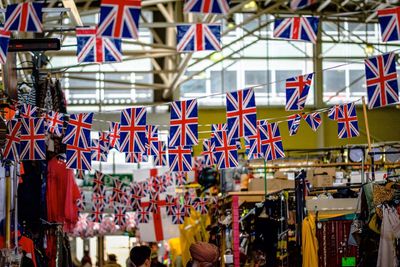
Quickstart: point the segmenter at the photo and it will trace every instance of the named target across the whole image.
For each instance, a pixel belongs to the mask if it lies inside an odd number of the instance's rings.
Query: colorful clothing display
[[[316,237],[316,231],[315,216],[311,214],[310,214],[303,220],[302,229],[302,245],[303,265],[301,266],[309,266],[318,267],[318,241]]]
[[[399,265],[396,253],[396,249],[395,245],[396,239],[400,237],[400,222],[399,215],[395,208],[383,206],[383,217],[382,221],[379,247],[377,267],[395,267],[399,266]]]

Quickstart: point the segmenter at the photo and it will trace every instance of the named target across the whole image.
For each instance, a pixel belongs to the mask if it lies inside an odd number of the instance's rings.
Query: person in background
[[[151,265],[150,254],[151,256],[151,249],[147,246],[137,246],[133,248],[132,248],[130,252],[130,256],[129,256],[131,263],[132,263],[130,267],[150,267]]]
[[[105,265],[103,266],[106,267],[121,267],[121,265],[117,263],[117,258],[115,254],[109,254],[108,257],[108,259]]]
[[[81,263],[82,267],[90,267],[92,266],[92,262],[90,257],[89,255],[89,251],[85,250],[84,252],[84,256],[82,258]]]
[[[166,265],[165,265],[160,262],[159,263],[158,257],[158,253],[156,252],[152,252],[151,255],[151,267],[166,267]]]
[[[20,267],[33,267],[35,266],[32,259],[27,256],[27,252],[24,250],[22,250],[22,256],[21,260]]]
[[[191,256],[192,260],[188,262],[187,267],[216,267],[219,259],[219,251],[218,247],[212,244],[204,242],[197,242],[193,244],[192,244],[189,249]]]

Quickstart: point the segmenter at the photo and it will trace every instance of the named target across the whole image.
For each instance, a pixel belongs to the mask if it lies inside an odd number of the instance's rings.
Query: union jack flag
[[[160,192],[151,192],[149,195],[149,200],[147,208],[147,212],[152,213],[157,213],[158,211],[159,193]]]
[[[108,38],[104,38],[97,35],[96,27],[84,27],[76,29],[77,45],[77,57],[79,63],[86,62],[104,63],[107,62],[122,62],[122,57],[121,40],[117,39]]]
[[[101,2],[100,17],[98,30],[98,34],[104,37],[125,38],[129,38],[138,39],[139,35],[139,19],[141,12],[141,0],[102,0]]]
[[[146,125],[146,134],[147,140],[146,149],[146,153],[148,156],[153,155],[157,155],[158,139],[158,126],[150,125]]]
[[[146,140],[146,110],[143,106],[139,108],[132,108],[126,109],[121,112],[120,133],[120,140],[119,140],[121,152],[145,152]]]
[[[214,154],[216,159],[218,168],[221,169],[236,167],[238,166],[238,156],[237,147],[234,140],[229,140],[228,135],[226,131],[218,131],[220,132],[215,132],[215,134],[213,138],[213,142],[215,146],[214,150]]]
[[[331,107],[328,111],[328,117],[329,119],[337,121],[338,117],[340,113],[340,105],[335,105]]]
[[[282,140],[279,129],[278,123],[268,123],[260,126],[260,131],[262,142],[262,149],[264,156],[267,161],[282,158],[286,157],[285,156],[282,141]]]
[[[149,188],[150,192],[161,192],[161,186],[162,182],[161,181],[161,177],[155,176],[151,176],[149,180]]]
[[[227,14],[229,11],[230,0],[186,0],[185,4],[184,5],[184,12],[187,13],[191,12],[194,13],[218,14]]]
[[[170,167],[170,171],[173,172],[187,172],[192,170],[193,163],[192,162],[192,157],[191,153],[192,151],[190,147],[186,147],[179,146],[175,147],[169,147],[168,151],[168,155]]]
[[[191,215],[191,209],[193,202],[190,196],[189,195],[188,193],[184,198],[183,202],[184,212],[184,216],[186,217],[190,217]]]
[[[317,0],[292,0],[290,3],[290,7],[292,10],[296,10],[301,9],[305,7],[309,6],[315,3],[316,3]]]
[[[338,123],[338,137],[341,138],[350,138],[354,137],[359,136],[358,120],[356,112],[355,104],[353,103],[349,103],[340,106],[340,113],[337,121]]]
[[[126,207],[125,207],[121,205],[114,207],[114,221],[117,225],[121,227],[125,227],[127,224]]]
[[[44,118],[22,118],[21,121],[20,147],[20,160],[46,160],[46,146],[45,141],[44,122]]]
[[[168,195],[167,194],[165,200],[166,204],[165,204],[167,215],[169,216],[173,215],[173,209],[177,204],[177,200],[174,196]]]
[[[289,135],[292,136],[296,135],[300,125],[301,119],[301,115],[299,114],[294,114],[288,117],[288,121]]]
[[[311,84],[312,83],[313,73],[310,74],[297,76],[298,77],[293,77],[286,80],[286,104],[285,108],[287,111],[292,110],[303,110],[304,108]]]
[[[99,139],[93,139],[92,142],[92,149],[91,147],[92,153],[92,160],[95,161],[107,162],[107,158],[109,151],[107,134],[105,132],[101,132],[101,138]]]
[[[119,150],[119,146],[120,132],[119,123],[115,122],[110,122],[109,129],[109,143],[110,149],[113,148]]]
[[[75,147],[84,148],[90,148],[91,143],[90,140],[90,133],[92,125],[93,113],[82,113],[78,114],[72,114],[69,119],[67,128],[64,137],[62,141],[64,144],[71,145]]]
[[[141,191],[141,187],[139,184],[135,183],[134,182],[131,186],[131,195],[130,193],[131,198],[130,202],[132,210],[137,210],[140,208],[141,204],[141,200],[142,196]]]
[[[162,180],[162,183],[167,187],[172,186],[173,184],[173,179],[171,174],[167,172],[166,174],[165,172],[165,174],[161,176]]]
[[[398,90],[398,85],[396,67],[395,53],[388,53],[386,54],[380,55],[366,59],[365,62],[366,77],[366,81],[368,96],[369,101],[368,106],[370,109],[374,108],[383,107],[399,101]]]
[[[62,135],[63,126],[64,120],[64,114],[57,112],[51,111],[47,113],[46,119],[47,127],[47,131],[52,134],[54,134],[59,137]]]
[[[123,204],[126,200],[126,192],[124,186],[124,184],[116,178],[114,178],[111,198],[111,202],[115,202]]]
[[[3,151],[3,158],[9,160],[16,162],[20,162],[20,135],[21,121],[17,120],[10,120],[8,121],[7,122],[7,127],[6,140],[5,147]]]
[[[67,145],[66,154],[67,168],[71,169],[84,170],[91,170],[91,149],[89,148],[82,148],[71,145]]]
[[[139,163],[148,161],[148,156],[141,152],[127,152],[129,153],[125,153],[125,162],[128,163]]]
[[[172,223],[175,224],[184,224],[185,214],[185,207],[180,205],[178,205],[173,207],[172,219]]]
[[[80,191],[80,196],[77,200],[76,202],[78,210],[80,211],[84,211],[85,209],[86,202],[85,199],[85,195],[83,191]]]
[[[254,92],[252,88],[241,90],[235,92],[228,92],[226,95],[226,103],[227,119],[228,127],[229,131],[234,132],[233,136],[239,136],[239,137],[256,135],[257,129],[257,123],[256,108]]]
[[[99,192],[93,192],[92,195],[92,202],[96,204],[96,205],[100,205],[104,207],[105,207],[106,203],[107,205],[106,190],[104,188]]]
[[[303,117],[304,119],[314,132],[316,132],[318,128],[319,128],[322,123],[322,119],[320,113],[318,112],[313,112],[315,113],[304,114]]]
[[[213,137],[215,132],[218,131],[227,131],[228,133],[228,138],[231,139],[239,139],[239,131],[229,131],[227,123],[222,123],[220,124],[212,124],[211,127],[211,138]]]
[[[104,206],[102,205],[97,204],[93,203],[92,208],[92,212],[90,216],[90,220],[93,222],[98,223],[100,223],[102,219],[104,210]]]
[[[384,42],[400,40],[400,7],[393,7],[395,8],[391,8],[380,10],[378,10],[378,17],[381,30],[382,41]]]
[[[213,166],[215,163],[216,162],[214,154],[214,149],[215,145],[212,141],[211,139],[204,139],[203,142],[203,150],[202,154],[204,157],[204,165],[207,166]]]
[[[275,19],[273,35],[275,38],[279,38],[293,40],[301,40],[311,42],[315,44],[317,40],[317,36],[319,19],[316,17],[292,17],[294,18]]]
[[[248,158],[249,160],[261,158],[263,156],[261,146],[261,137],[260,133],[259,126],[261,123],[261,122],[259,119],[257,122],[257,127],[256,134],[252,136],[249,136],[245,137],[246,148],[246,153],[248,156]]]
[[[157,166],[167,166],[168,162],[167,164],[166,143],[162,141],[158,141],[157,149],[157,153],[155,156],[154,160],[154,164]]]
[[[42,21],[42,11],[43,3],[34,2],[26,2],[28,3],[12,4],[7,5],[5,18],[4,29],[8,31],[33,32],[43,32]]]
[[[8,48],[11,32],[4,30],[1,26],[0,28],[0,64],[5,64],[7,60]]]
[[[105,185],[104,181],[105,175],[102,173],[98,171],[96,171],[95,174],[93,181],[93,191],[94,193],[98,193],[102,192],[103,189]]]
[[[33,118],[37,117],[38,109],[38,108],[33,106],[29,104],[24,104],[26,103],[19,105],[18,106],[19,116],[22,118]]]
[[[145,208],[141,206],[140,205],[139,209],[136,214],[137,214],[137,218],[140,224],[141,223],[149,223],[150,217],[150,215],[146,208]]]
[[[147,188],[149,188],[148,181],[144,181],[136,184],[139,185],[140,192],[139,190],[138,194],[141,195],[143,197],[144,197],[149,193],[149,189]]]
[[[174,173],[173,173],[176,187],[177,186],[182,186],[187,184],[186,173],[187,172],[176,172]]]
[[[195,203],[196,211],[203,215],[208,214],[208,210],[207,206],[208,202],[206,198],[196,198]]]
[[[184,101],[176,101],[171,104],[170,130],[169,141],[169,146],[190,146],[198,144],[198,117],[197,100],[188,100]]]
[[[204,24],[198,23],[196,24],[181,24],[177,26],[177,51],[179,52],[208,51],[221,51],[221,25],[217,24]]]

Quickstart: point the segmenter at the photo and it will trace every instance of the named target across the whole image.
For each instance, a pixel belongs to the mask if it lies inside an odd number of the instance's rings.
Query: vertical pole
[[[7,249],[11,249],[11,196],[11,188],[12,188],[11,184],[10,167],[9,163],[8,162],[5,168],[5,185],[6,195],[5,224],[5,246]]]
[[[266,161],[264,158],[264,189],[265,195],[266,197],[268,193],[267,188],[267,176],[266,167],[267,169],[266,165]]]
[[[97,239],[97,251],[98,261],[99,267],[103,267],[104,265],[104,237],[102,236],[98,236]]]
[[[17,191],[18,186],[18,182],[17,175],[18,165],[16,164],[13,168],[13,182],[14,198],[14,235],[15,245],[18,249],[18,189]]]
[[[368,118],[367,109],[365,98],[363,95],[362,100],[363,112],[365,124],[366,133],[367,135],[368,149],[368,153],[367,153],[371,158],[371,168],[372,180],[375,180],[374,165],[374,155],[372,154],[370,133],[369,126]]]
[[[314,81],[314,106],[317,110],[324,106],[323,97],[323,58],[322,43],[321,39],[322,33],[321,27],[322,23],[322,19],[320,17],[319,29],[317,35],[317,42],[313,46],[313,59]],[[320,129],[317,135],[316,143],[317,147],[325,147],[324,133],[325,135],[325,124],[321,124]]]

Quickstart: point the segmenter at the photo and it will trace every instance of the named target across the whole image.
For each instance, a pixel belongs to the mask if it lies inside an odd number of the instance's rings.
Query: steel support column
[[[321,30],[322,28],[322,18],[320,18],[319,27],[316,44],[313,45],[313,58],[314,80],[314,107],[317,109],[324,107],[323,96],[323,63],[322,38]],[[318,135],[317,143],[317,147],[324,147],[324,137],[325,133],[324,124],[321,124]]]

